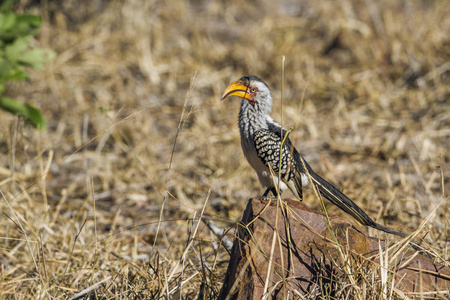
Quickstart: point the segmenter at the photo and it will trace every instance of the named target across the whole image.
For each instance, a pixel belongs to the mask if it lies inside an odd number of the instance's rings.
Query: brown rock
[[[296,298],[300,295],[322,294],[329,287],[338,287],[341,278],[352,281],[355,286],[364,285],[368,288],[379,285],[375,293],[381,293],[382,287],[380,279],[380,246],[385,260],[385,242],[370,237],[355,224],[337,217],[331,217],[329,225],[324,214],[312,211],[306,205],[294,200],[283,200],[287,205],[287,218],[283,218],[280,205],[277,209],[276,199],[270,202],[251,198],[244,213],[234,244],[226,276],[219,299],[259,299],[263,297],[267,280],[267,290],[275,299],[284,299],[288,294]],[[397,251],[393,249],[388,252],[389,263],[386,274],[389,289],[393,289],[394,294],[412,296],[420,292],[426,292],[427,297],[439,296],[447,298],[450,287],[450,268],[434,264],[430,259],[411,250]],[[332,296],[338,291],[328,289],[328,293]],[[275,229],[278,235],[272,248]],[[269,263],[272,255],[272,263]]]

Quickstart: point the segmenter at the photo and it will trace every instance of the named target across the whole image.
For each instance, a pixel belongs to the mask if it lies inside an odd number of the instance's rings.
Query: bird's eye
[[[258,90],[255,88],[251,88],[250,91],[252,93],[254,93]]]

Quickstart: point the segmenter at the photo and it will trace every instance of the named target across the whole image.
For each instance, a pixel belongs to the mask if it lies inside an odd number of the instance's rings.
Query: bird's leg
[[[263,200],[267,200],[269,199],[268,194],[269,192],[273,192],[271,193],[276,197],[278,194],[275,187],[270,187],[272,188],[267,188],[263,195],[262,195],[261,199]],[[280,194],[281,196],[281,193]]]
[[[267,197],[268,193],[272,190],[269,188],[268,187],[262,196],[261,198],[262,200],[266,200],[269,198]]]

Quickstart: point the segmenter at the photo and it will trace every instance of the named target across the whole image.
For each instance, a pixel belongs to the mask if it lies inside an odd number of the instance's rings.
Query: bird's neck
[[[261,111],[257,105],[254,106],[250,104],[245,100],[241,103],[241,108],[239,114],[239,125],[241,137],[246,139],[248,138],[252,139],[255,132],[261,129],[269,129],[269,124],[273,121],[269,115],[265,112]]]

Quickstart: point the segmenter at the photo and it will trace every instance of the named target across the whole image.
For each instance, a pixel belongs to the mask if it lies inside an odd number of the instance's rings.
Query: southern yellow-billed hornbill
[[[385,232],[402,236],[407,236],[403,232],[374,222],[366,213],[344,194],[331,184],[315,173],[292,144],[288,137],[286,140],[281,155],[281,166],[280,165],[280,148],[286,131],[270,117],[273,102],[271,92],[267,84],[257,77],[253,76],[245,76],[229,85],[224,94],[222,100],[231,96],[236,96],[242,98],[241,106],[239,114],[239,124],[241,140],[241,144],[245,157],[256,172],[262,185],[268,188],[262,197],[266,197],[270,191],[275,195],[279,172],[281,167],[281,171],[280,193],[289,188],[298,199],[302,201],[302,186],[307,185],[310,177],[312,182],[324,197],[363,224]],[[271,175],[269,164],[276,176]]]

